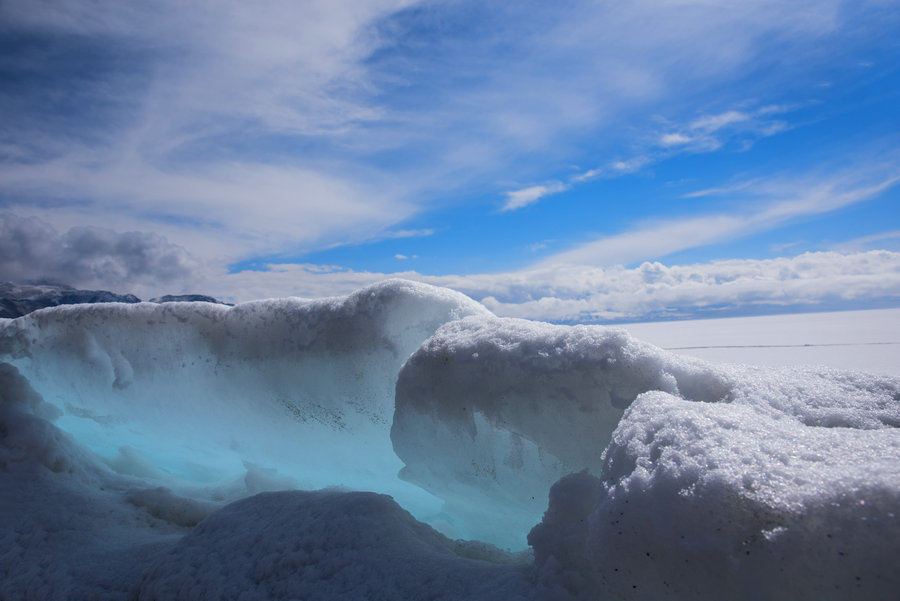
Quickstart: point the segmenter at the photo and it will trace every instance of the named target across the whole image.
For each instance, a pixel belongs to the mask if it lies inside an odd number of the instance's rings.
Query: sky
[[[900,1],[681,0],[500,2],[386,0],[224,1],[3,0],[0,11],[0,280],[59,283],[149,296],[197,292],[236,302],[258,298],[343,294],[390,276],[460,289],[500,315],[561,322],[605,322],[900,306]]]

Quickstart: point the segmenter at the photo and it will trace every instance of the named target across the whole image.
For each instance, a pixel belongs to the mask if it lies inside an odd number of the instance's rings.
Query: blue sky
[[[900,2],[688,1],[483,3],[462,1],[148,2],[6,0],[0,6],[0,214],[0,279],[62,282],[151,295],[192,291],[238,300],[269,296],[337,294],[396,275],[461,289],[500,314],[561,321],[606,321],[732,313],[900,305]]]

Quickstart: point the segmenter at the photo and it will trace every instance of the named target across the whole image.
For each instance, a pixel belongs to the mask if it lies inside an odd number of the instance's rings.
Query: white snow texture
[[[230,307],[205,303],[55,306],[0,324],[0,599],[706,599],[713,600],[894,599],[900,587],[900,378],[822,368],[768,368],[715,364],[674,354],[633,339],[625,330],[591,326],[563,326],[495,317],[475,301],[448,290],[394,279],[341,298],[268,300]]]

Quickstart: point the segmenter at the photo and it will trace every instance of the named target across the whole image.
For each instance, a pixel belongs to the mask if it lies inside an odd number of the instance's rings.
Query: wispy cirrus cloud
[[[894,249],[900,250],[900,230],[890,230],[864,236],[857,237],[834,245],[833,249],[840,252],[859,252],[865,250],[871,249],[877,245],[882,248],[888,247]]]
[[[205,257],[231,256],[237,246],[241,253],[268,253],[324,246],[340,241],[368,239],[378,235],[390,237],[389,227],[416,211],[413,204],[403,199],[403,194],[375,174],[366,183],[316,169],[279,165],[262,165],[231,161],[193,167],[189,170],[159,168],[142,160],[108,157],[101,169],[90,159],[67,157],[37,164],[0,165],[0,184],[6,192],[8,208],[22,213],[22,204],[14,198],[38,192],[42,201],[28,203],[27,212],[63,229],[69,225],[102,223],[119,230],[153,230]]]
[[[601,178],[614,178],[637,172],[644,168],[682,153],[696,153],[711,152],[722,149],[730,141],[739,140],[740,149],[745,150],[757,140],[791,129],[789,123],[774,116],[791,111],[791,107],[770,105],[749,111],[731,109],[721,113],[703,115],[680,127],[669,125],[665,133],[653,133],[640,152],[626,159],[614,159],[604,165],[570,175],[565,182],[556,181],[506,192],[507,200],[502,210],[507,211],[515,210],[535,203],[546,197],[565,192],[580,184]],[[693,197],[699,197],[702,193],[696,193]]]
[[[535,203],[544,197],[559,193],[567,190],[569,186],[561,182],[556,181],[541,185],[532,186],[527,188],[506,192],[507,200],[501,211],[507,211],[516,210]]]
[[[505,170],[533,173],[531,159],[545,161],[564,139],[600,133],[636,106],[654,107],[684,94],[689,82],[699,83],[730,73],[756,58],[767,37],[803,38],[834,30],[840,1],[784,3],[761,0],[719,11],[701,2],[675,5],[646,1],[620,5],[576,2],[564,10],[534,7],[532,11],[472,3],[417,3],[412,0],[266,1],[260,6],[231,1],[214,5],[165,1],[135,4],[70,0],[54,3],[9,0],[0,9],[3,32],[34,37],[51,48],[44,56],[24,53],[7,61],[34,77],[35,88],[9,88],[0,101],[4,113],[17,115],[0,142],[18,167],[23,156],[43,167],[38,178],[8,172],[4,185],[17,195],[46,192],[36,181],[68,190],[82,202],[105,190],[106,171],[115,180],[117,164],[124,159],[146,179],[200,167],[192,182],[184,183],[176,213],[189,220],[207,212],[206,205],[189,202],[195,190],[217,192],[218,174],[235,166],[288,179],[297,174],[342,180],[385,221],[399,222],[411,214],[389,203],[379,206],[366,183],[375,175],[394,180],[390,197],[406,200],[414,211],[427,209],[429,193],[451,186],[481,185]],[[543,184],[508,194],[508,211],[561,191],[560,184]],[[486,30],[436,27],[472,12],[483,22],[507,23],[506,27]],[[383,152],[402,152],[409,169],[385,169],[370,158]],[[96,202],[96,213],[128,212],[129,189],[114,202]],[[242,247],[244,220],[223,218],[221,235],[234,231],[233,248]],[[371,234],[350,220],[347,235],[323,235],[317,244]],[[38,98],[49,91],[63,99],[64,109],[49,115]],[[89,165],[95,170],[57,170],[45,159]],[[242,203],[267,206],[267,197],[241,191]],[[302,195],[295,203],[312,202],[316,195]],[[150,197],[148,189],[139,182],[134,189]],[[79,63],[99,67],[86,74]]]
[[[41,219],[60,233],[78,227],[152,233],[198,257],[204,279],[228,273],[228,266],[274,256],[295,258],[324,249],[453,231],[451,225],[424,218],[454,206],[476,207],[465,218],[489,220],[494,214],[519,210],[588,182],[634,173],[675,155],[738,146],[791,127],[791,104],[768,93],[751,102],[743,89],[744,73],[755,73],[756,90],[772,90],[809,64],[828,64],[832,50],[823,41],[841,40],[849,22],[870,6],[839,0],[756,0],[723,4],[703,0],[545,3],[421,2],[414,0],[333,0],[194,3],[169,0],[128,4],[111,0],[7,1],[0,4],[0,34],[8,41],[0,66],[7,75],[0,90],[0,115],[9,116],[0,130],[0,208]],[[644,256],[633,251],[640,243],[667,253],[677,233],[707,244],[743,226],[759,229],[794,218],[746,207],[744,211],[685,215],[680,222],[650,224],[583,249],[586,259]],[[573,239],[583,231],[573,226],[573,232],[538,232],[533,239]],[[772,56],[788,56],[769,77]],[[812,214],[808,209],[787,207],[787,214]],[[458,239],[453,250],[477,244]]]
[[[751,144],[760,139],[786,131],[791,127],[788,122],[778,117],[795,109],[797,107],[770,105],[751,110],[728,110],[722,113],[703,115],[681,127],[674,126],[658,137],[658,145],[670,151],[689,152],[710,152],[722,148],[730,140],[739,140],[743,150]]]
[[[665,263],[657,258],[673,252],[748,236],[870,201],[892,190],[900,181],[895,162],[884,156],[885,162],[792,177],[762,178],[704,191],[736,210],[639,224],[633,230],[595,240],[514,271],[450,275],[427,275],[413,270],[390,273],[360,271],[334,266],[324,270],[312,265],[270,265],[268,271],[232,273],[234,289],[276,289],[299,295],[343,293],[388,277],[400,277],[450,287],[468,294],[499,315],[560,322],[608,322],[750,313],[764,307],[770,312],[778,308],[835,309],[862,308],[900,302],[900,252],[868,249],[866,245],[900,238],[895,230],[852,240],[832,251],[804,252],[768,259],[728,259],[682,265]]]
[[[865,169],[861,172],[851,171],[826,177],[809,176],[799,179],[760,181],[751,186],[740,186],[723,191],[731,193],[732,205],[740,208],[730,212],[702,214],[663,220],[648,221],[622,233],[602,237],[548,257],[542,260],[538,266],[569,265],[583,265],[606,266],[625,264],[661,257],[683,250],[713,244],[724,240],[745,237],[801,219],[833,211],[874,197],[900,182],[900,173],[890,164],[880,169]]]
[[[671,147],[684,145],[690,143],[693,139],[683,133],[668,133],[662,135],[660,139],[660,145],[666,148]]]
[[[722,196],[736,193],[744,191],[756,185],[760,181],[746,180],[731,184],[726,186],[722,186],[697,190],[682,195],[682,197],[687,199],[694,198],[700,198],[710,196]]]
[[[0,207],[40,218],[61,230],[76,226],[153,231],[220,265],[255,254],[297,252],[381,236],[419,209],[404,182],[364,163],[332,160],[328,148],[341,143],[363,123],[379,122],[384,111],[371,101],[371,81],[362,62],[381,42],[372,25],[409,4],[400,0],[287,2],[272,0],[256,5],[227,1],[215,5],[166,1],[132,4],[109,1],[11,2],[0,5],[0,31],[31,43],[10,46],[4,61],[5,70],[21,76],[0,92],[0,112],[14,116],[1,133]]]
[[[402,230],[391,231],[386,234],[387,237],[395,239],[402,238],[427,237],[431,236],[436,232],[433,228],[424,228],[426,229],[410,230]]]

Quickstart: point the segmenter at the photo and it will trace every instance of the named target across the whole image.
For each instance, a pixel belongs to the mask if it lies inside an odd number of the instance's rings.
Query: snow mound
[[[562,479],[551,499],[550,509],[530,537],[548,590],[567,591],[582,599],[612,592],[616,598],[654,599],[698,594],[707,598],[799,598],[798,572],[813,580],[825,564],[830,575],[815,587],[820,597],[855,589],[875,598],[900,582],[887,563],[900,552],[900,379],[818,368],[768,369],[710,364],[672,354],[635,340],[622,330],[590,326],[568,327],[497,318],[471,317],[444,325],[407,362],[399,376],[392,438],[396,452],[406,464],[401,476],[445,499],[456,530],[466,536],[475,531],[494,540],[518,530],[540,510],[551,484],[570,473],[583,471],[583,477]],[[823,553],[827,541],[833,553],[826,558],[803,551],[808,545]],[[786,565],[782,582],[766,575]]]
[[[543,596],[551,598],[594,599],[601,594],[620,599],[737,599],[744,600],[849,599],[893,599],[900,584],[895,564],[900,550],[900,382],[877,377],[828,371],[793,370],[777,373],[735,368],[741,379],[730,396],[719,403],[698,403],[663,392],[649,392],[638,397],[615,430],[597,478],[585,472],[564,478],[554,486],[543,522],[532,530],[528,542],[534,547]]]
[[[445,537],[416,520],[389,497],[372,493],[314,492],[268,492],[233,503],[201,523],[144,573],[135,598],[141,600],[249,599],[368,600],[372,599],[495,600],[527,599],[532,598],[531,565],[514,562],[509,555],[495,550],[497,562],[468,558],[466,546]]]

